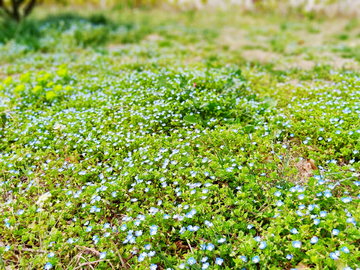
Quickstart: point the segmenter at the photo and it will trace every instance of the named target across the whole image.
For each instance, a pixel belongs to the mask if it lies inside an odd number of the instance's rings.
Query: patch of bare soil
[[[114,51],[119,51],[126,48],[129,45],[117,43],[111,43],[107,45],[107,49],[111,52]]]
[[[247,39],[248,31],[243,29],[237,29],[229,27],[228,28],[224,28],[221,33],[217,40],[218,44],[221,45],[228,45],[230,50],[238,50],[245,46],[254,45],[252,44],[254,43]]]
[[[344,58],[337,54],[329,51],[330,52],[319,52],[317,55],[319,62],[330,65],[331,66],[337,69],[344,69],[342,68],[349,70],[357,70],[360,68],[359,61],[356,60],[351,58]]]
[[[293,59],[292,59],[285,64],[284,66],[286,69],[291,68],[300,68],[303,70],[310,70],[314,68],[316,64],[315,63],[314,61],[302,59],[301,57],[297,57]]]
[[[313,170],[316,170],[317,168],[315,164],[314,160],[310,159],[310,160],[303,159],[296,163],[295,166],[298,169],[300,176],[302,182],[313,175]]]
[[[246,60],[253,61],[257,61],[261,63],[265,63],[275,61],[280,57],[280,55],[276,53],[268,51],[264,51],[259,49],[256,49],[252,50],[244,50],[242,51],[242,55]]]
[[[333,62],[333,66],[338,69],[342,69],[340,68],[355,70],[359,69],[359,63],[353,59],[349,59],[340,57],[335,57]]]
[[[150,34],[144,38],[146,39],[144,40],[151,41],[156,41],[164,39],[163,37],[155,33],[154,34]]]

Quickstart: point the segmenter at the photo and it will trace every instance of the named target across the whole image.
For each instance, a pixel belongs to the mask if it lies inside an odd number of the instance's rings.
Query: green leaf
[[[161,87],[167,87],[167,82],[165,77],[163,76],[158,79],[159,85]]]
[[[187,84],[187,79],[186,81],[185,77],[182,76],[180,77],[181,81],[180,86],[181,88],[185,88]]]
[[[338,270],[342,270],[346,267],[347,267],[345,263],[340,260],[342,259],[337,259],[339,260],[335,260],[335,264]]]
[[[172,267],[173,268],[174,268],[173,264],[169,261],[161,251],[160,248],[157,248],[159,257],[168,264],[168,266]]]
[[[254,126],[252,125],[247,125],[244,127],[244,131],[245,133],[249,133],[253,131],[254,130]]]
[[[209,103],[205,103],[200,106],[200,108],[206,108],[211,112],[212,112],[221,104],[217,103],[211,102]]]
[[[241,74],[242,74],[240,69],[239,69],[233,73],[237,76],[241,76]]]
[[[193,115],[187,115],[184,117],[184,121],[195,124],[200,124],[201,122],[201,120],[200,119]]]
[[[4,259],[3,261],[2,255],[0,252],[0,269],[6,269],[5,266]]]
[[[0,126],[4,126],[7,120],[6,115],[5,113],[1,113],[0,118]]]
[[[275,100],[269,97],[265,97],[262,103],[263,104],[267,107],[269,108],[270,107],[276,107],[277,103],[277,100]]]

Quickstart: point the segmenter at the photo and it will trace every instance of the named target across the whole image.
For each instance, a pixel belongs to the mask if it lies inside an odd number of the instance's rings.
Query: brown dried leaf
[[[306,42],[303,40],[299,40],[298,43],[298,45],[302,45]]]
[[[310,159],[309,162],[313,170],[317,170],[318,169],[315,164],[315,161],[312,159]]]
[[[76,245],[76,246],[78,249],[82,249],[83,250],[82,253],[85,254],[91,254],[98,257],[100,256],[100,252],[93,248],[83,247],[85,246],[80,246]]]
[[[314,166],[316,168],[316,167],[313,161],[313,165],[313,166],[312,166],[311,162],[307,160],[300,160],[295,166],[298,170],[300,174],[302,180],[304,180],[304,179],[312,176],[313,167]]]
[[[178,249],[186,250],[189,249],[188,245],[184,245],[180,239],[179,241],[175,242],[175,246],[176,245]]]

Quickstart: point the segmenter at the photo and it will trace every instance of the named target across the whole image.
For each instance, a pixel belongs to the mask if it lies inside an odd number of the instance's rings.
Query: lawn
[[[240,13],[235,11],[113,10],[103,14],[86,12],[49,14],[49,10],[38,8],[29,19],[20,25],[7,21],[0,21],[0,266],[6,269],[339,269],[360,269],[360,80],[359,76],[360,46],[360,19],[340,17],[308,16],[298,13],[287,15],[271,12]]]

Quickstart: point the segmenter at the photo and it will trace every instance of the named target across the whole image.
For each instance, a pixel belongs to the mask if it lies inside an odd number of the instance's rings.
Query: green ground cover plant
[[[360,269],[360,181],[359,177],[360,125],[360,82],[355,49],[345,51],[353,62],[341,57],[346,46],[357,46],[356,21],[346,22],[339,19],[328,22],[322,19],[305,20],[301,17],[249,14],[242,17],[232,13],[133,11],[119,15],[115,11],[104,16],[66,15],[26,21],[20,26],[1,26],[17,28],[18,34],[0,31],[0,195],[0,253],[0,265],[12,269],[351,269]],[[325,34],[330,24],[338,26],[338,32]]]

